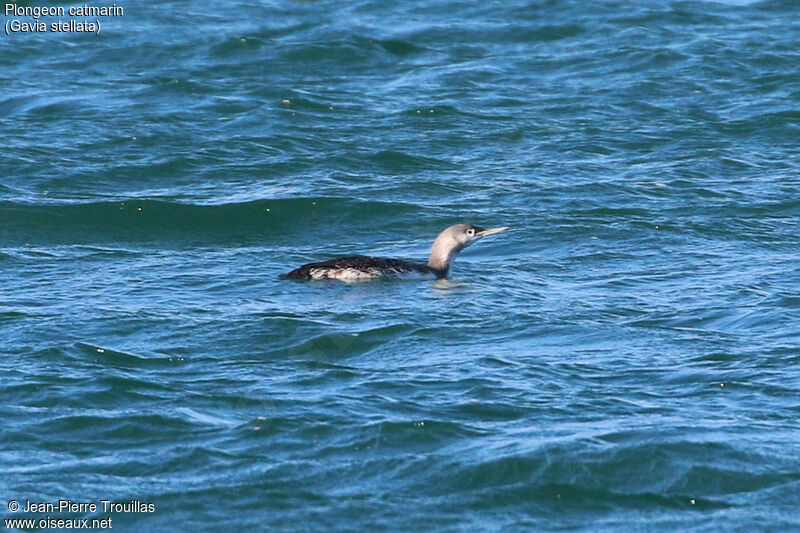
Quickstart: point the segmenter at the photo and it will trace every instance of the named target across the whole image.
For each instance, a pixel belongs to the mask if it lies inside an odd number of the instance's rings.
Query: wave
[[[333,333],[316,336],[289,347],[276,350],[272,353],[276,356],[293,358],[298,357],[324,361],[335,360],[350,356],[366,354],[384,345],[398,340],[413,330],[413,326],[405,324],[394,324],[350,333],[346,332]]]
[[[434,490],[440,493],[455,495],[467,491],[480,499],[487,498],[486,505],[516,505],[522,503],[557,504],[586,510],[621,508],[724,508],[736,505],[762,491],[782,487],[798,480],[797,470],[762,472],[741,466],[762,461],[762,457],[723,442],[682,440],[675,442],[631,442],[611,443],[621,438],[616,433],[590,440],[582,440],[543,445],[530,452],[516,453],[475,462],[457,458],[440,465],[425,478],[423,490]]]
[[[453,170],[461,167],[445,160],[408,154],[404,152],[389,150],[383,150],[369,157],[372,161],[382,166],[385,170],[394,171],[403,171],[419,169],[440,169]]]
[[[136,240],[155,241],[188,238],[258,238],[269,241],[284,236],[301,234],[307,236],[310,231],[334,231],[344,224],[350,227],[368,228],[377,223],[383,227],[388,221],[408,218],[420,214],[421,208],[412,204],[336,197],[307,197],[302,198],[263,200],[204,205],[152,199],[80,203],[42,204],[29,204],[14,202],[0,202],[0,233],[8,242],[21,241],[26,243],[37,242],[68,241],[72,243],[99,240]]]

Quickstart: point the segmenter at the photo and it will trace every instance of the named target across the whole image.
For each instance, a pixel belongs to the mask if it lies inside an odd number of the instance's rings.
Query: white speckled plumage
[[[309,279],[316,280],[331,279],[335,279],[347,282],[365,281],[388,277],[393,277],[407,279],[427,279],[431,280],[436,279],[436,275],[432,272],[427,273],[402,270],[389,270],[377,268],[360,269],[356,268],[314,268],[309,271]]]

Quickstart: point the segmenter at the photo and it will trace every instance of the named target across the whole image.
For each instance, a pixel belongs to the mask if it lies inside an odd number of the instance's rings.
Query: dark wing
[[[388,276],[405,272],[416,272],[427,273],[431,271],[427,266],[397,259],[362,256],[350,256],[306,264],[285,274],[281,274],[280,278],[291,279],[307,279],[312,277],[311,271],[328,270],[335,271],[349,269],[365,272],[371,272],[378,271]]]

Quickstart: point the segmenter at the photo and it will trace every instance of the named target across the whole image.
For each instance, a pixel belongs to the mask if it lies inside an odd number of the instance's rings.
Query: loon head
[[[435,271],[442,277],[446,276],[451,264],[459,253],[465,248],[484,237],[505,231],[508,227],[500,227],[485,229],[469,224],[458,224],[449,227],[439,234],[432,245],[428,266]]]

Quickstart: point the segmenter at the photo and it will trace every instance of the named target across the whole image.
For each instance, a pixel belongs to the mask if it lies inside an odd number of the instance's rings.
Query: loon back
[[[308,279],[319,280],[323,279],[362,280],[375,279],[383,277],[398,277],[413,276],[434,278],[444,277],[447,273],[438,272],[428,266],[397,259],[362,256],[351,256],[307,264],[279,276],[285,279]]]

